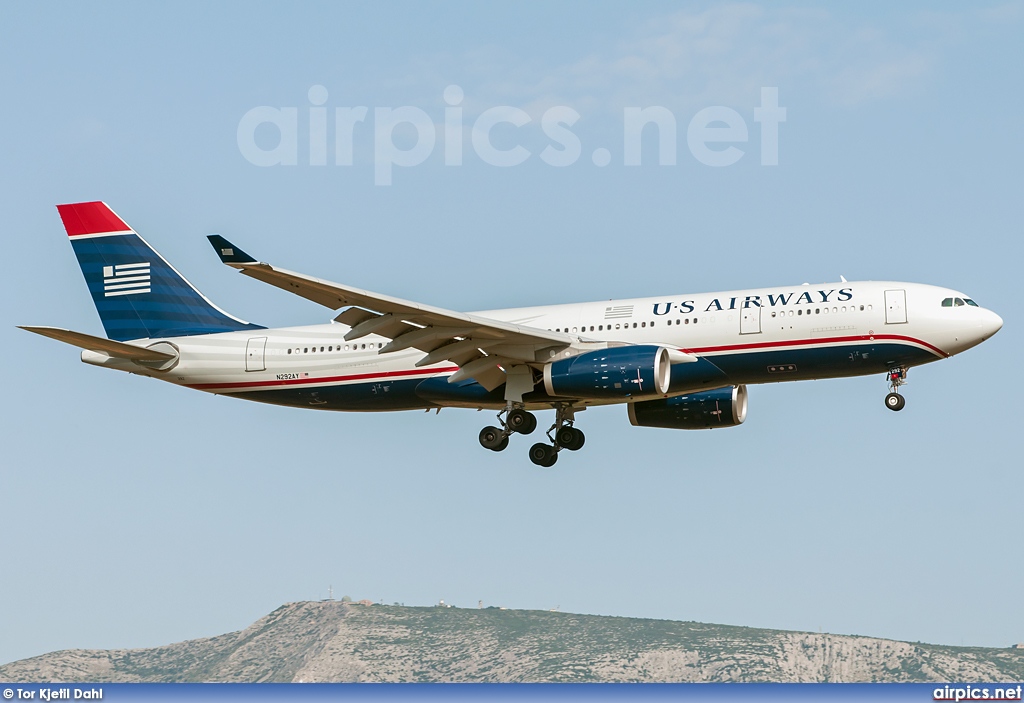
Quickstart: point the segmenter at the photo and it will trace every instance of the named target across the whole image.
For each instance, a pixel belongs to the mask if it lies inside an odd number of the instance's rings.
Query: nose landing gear
[[[906,403],[905,399],[899,392],[899,388],[906,383],[907,370],[903,367],[898,367],[889,370],[887,377],[889,382],[890,393],[885,397],[885,404],[887,408],[894,411],[898,411],[904,408]]]

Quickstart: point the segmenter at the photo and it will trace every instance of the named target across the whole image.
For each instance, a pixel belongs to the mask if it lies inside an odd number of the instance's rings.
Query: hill
[[[979,681],[1006,682],[1024,680],[1024,650],[936,646],[863,637],[781,631],[684,622],[534,611],[355,605],[331,601],[286,604],[240,632],[148,649],[126,650],[65,650],[0,666],[0,680],[26,682],[334,682],[363,681],[562,682],[676,681],[877,682]]]

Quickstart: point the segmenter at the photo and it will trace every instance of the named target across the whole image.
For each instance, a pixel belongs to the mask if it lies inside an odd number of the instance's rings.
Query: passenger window
[[[308,348],[303,348],[303,353],[308,353]]]
[[[641,325],[642,327],[646,327],[647,325],[647,323],[646,322],[642,322]]]
[[[818,308],[815,309],[815,314],[820,314],[820,309]]]
[[[288,354],[292,354],[292,350],[290,347],[287,351]]]

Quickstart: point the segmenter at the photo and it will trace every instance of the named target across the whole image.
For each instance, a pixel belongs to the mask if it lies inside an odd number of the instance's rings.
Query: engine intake
[[[650,345],[640,345],[609,348],[586,353],[549,364],[544,367],[544,386],[547,393],[553,396],[600,398],[653,397],[667,394],[671,379],[671,364],[667,348]]]
[[[628,407],[629,418],[632,426],[655,427],[674,429],[705,429],[736,426],[744,422],[747,409],[747,386],[733,386],[718,389],[668,398],[632,403]]]

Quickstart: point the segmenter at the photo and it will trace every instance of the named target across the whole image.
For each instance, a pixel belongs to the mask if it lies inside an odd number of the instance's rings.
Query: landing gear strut
[[[488,426],[482,429],[479,435],[480,444],[485,448],[494,451],[503,451],[508,445],[510,435],[516,432],[523,434],[531,434],[537,427],[537,417],[524,409],[521,405],[510,402],[506,408],[497,414],[501,427]]]
[[[552,444],[537,443],[530,448],[530,458],[533,463],[546,468],[554,465],[558,457],[558,452],[562,449],[576,451],[583,447],[585,440],[585,436],[583,432],[573,426],[575,413],[575,409],[570,405],[566,404],[555,404],[556,416],[555,422],[547,433],[548,438]]]
[[[903,367],[892,368],[888,373],[888,377],[890,392],[885,399],[885,404],[887,408],[894,411],[898,411],[903,409],[906,403],[905,399],[899,392],[899,387],[906,383],[907,370]]]

